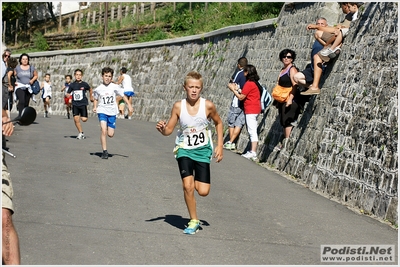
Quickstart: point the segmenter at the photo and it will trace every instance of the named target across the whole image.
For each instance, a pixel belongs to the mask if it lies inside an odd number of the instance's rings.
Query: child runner
[[[72,109],[74,120],[75,125],[79,133],[76,139],[84,139],[86,138],[82,129],[80,121],[85,122],[88,120],[88,110],[87,112],[88,99],[85,92],[89,90],[90,97],[90,101],[93,102],[92,88],[86,82],[82,81],[82,77],[83,73],[79,68],[74,71],[75,81],[71,83],[67,91],[68,95],[72,95]]]
[[[70,84],[72,80],[72,76],[70,75],[65,75],[65,83],[61,91],[64,91],[65,95],[64,96],[64,101],[66,108],[67,114],[67,118],[70,119],[70,111],[72,108],[72,95],[69,95],[68,97],[68,91]]]
[[[106,67],[102,69],[102,77],[103,83],[95,89],[93,94],[94,100],[94,105],[93,112],[97,113],[100,123],[101,134],[100,137],[101,144],[103,151],[102,155],[102,159],[108,159],[108,153],[106,143],[107,134],[111,139],[114,135],[116,123],[116,116],[118,113],[118,109],[116,99],[116,95],[122,96],[126,102],[130,113],[133,109],[127,98],[124,94],[122,89],[118,84],[112,83],[112,79],[114,72],[112,68]]]
[[[44,117],[47,118],[49,113],[51,114],[52,112],[50,104],[50,101],[52,93],[51,91],[52,87],[51,88],[50,74],[46,73],[45,76],[45,81],[42,82],[40,88],[41,86],[42,94],[42,98],[44,106]]]
[[[124,91],[124,95],[127,96],[128,101],[132,106],[132,98],[135,94],[132,85],[132,81],[131,77],[127,74],[126,75],[127,69],[123,66],[120,71],[120,75],[116,83],[121,85]],[[125,118],[124,109],[124,105],[126,101],[122,102],[118,101],[120,108],[120,118]],[[128,113],[128,119],[131,120],[133,111]],[[120,98],[117,99],[120,100]]]
[[[172,108],[171,115],[167,123],[164,121],[159,121],[155,128],[165,136],[170,136],[179,120],[181,134],[177,136],[177,142],[174,150],[181,176],[183,187],[185,202],[189,212],[190,220],[187,227],[183,232],[186,234],[195,234],[199,229],[200,222],[197,216],[196,205],[194,190],[196,190],[200,196],[208,196],[210,189],[210,163],[213,151],[211,131],[209,130],[210,118],[214,122],[218,140],[218,144],[215,150],[215,154],[216,162],[220,162],[223,157],[223,125],[219,115],[214,104],[210,101],[200,97],[200,94],[203,88],[203,80],[201,74],[194,71],[188,73],[185,79],[183,87],[187,94],[186,99],[175,102]]]

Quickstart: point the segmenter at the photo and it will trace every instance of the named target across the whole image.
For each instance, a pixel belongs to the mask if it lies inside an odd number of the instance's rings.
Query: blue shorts
[[[109,127],[115,129],[116,127],[116,115],[112,115],[112,116],[101,113],[99,113],[98,116],[100,122],[103,121],[107,122],[107,127]]]
[[[131,91],[126,91],[128,92],[124,92],[124,95],[128,97],[131,97],[135,95],[135,93]]]

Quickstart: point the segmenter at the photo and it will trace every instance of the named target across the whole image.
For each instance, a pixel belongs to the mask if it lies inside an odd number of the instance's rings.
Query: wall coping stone
[[[147,48],[168,45],[179,43],[188,42],[197,40],[201,40],[205,38],[209,38],[224,34],[226,33],[237,32],[250,29],[255,29],[267,26],[273,25],[277,20],[277,18],[274,18],[261,21],[250,23],[238,25],[230,26],[215,30],[207,33],[176,38],[148,42],[113,46],[107,46],[90,48],[62,50],[48,51],[28,53],[30,57],[41,57],[62,55],[77,54],[93,53],[114,50],[121,50]],[[14,57],[19,57],[21,54],[15,54]]]

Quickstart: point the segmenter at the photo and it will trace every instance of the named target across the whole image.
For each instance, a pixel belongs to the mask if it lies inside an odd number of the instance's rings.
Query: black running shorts
[[[88,117],[87,106],[85,105],[81,106],[73,106],[72,109],[73,116],[78,116],[87,118]]]
[[[177,159],[180,173],[182,179],[188,176],[194,175],[194,180],[205,183],[210,184],[210,164],[208,163],[195,161],[187,157],[181,157]]]

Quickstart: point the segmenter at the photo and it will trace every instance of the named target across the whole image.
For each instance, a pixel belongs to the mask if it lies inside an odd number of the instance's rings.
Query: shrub
[[[36,31],[35,33],[34,31],[33,41],[36,49],[38,49],[40,51],[47,51],[49,47],[47,41],[43,35],[40,31]]]

